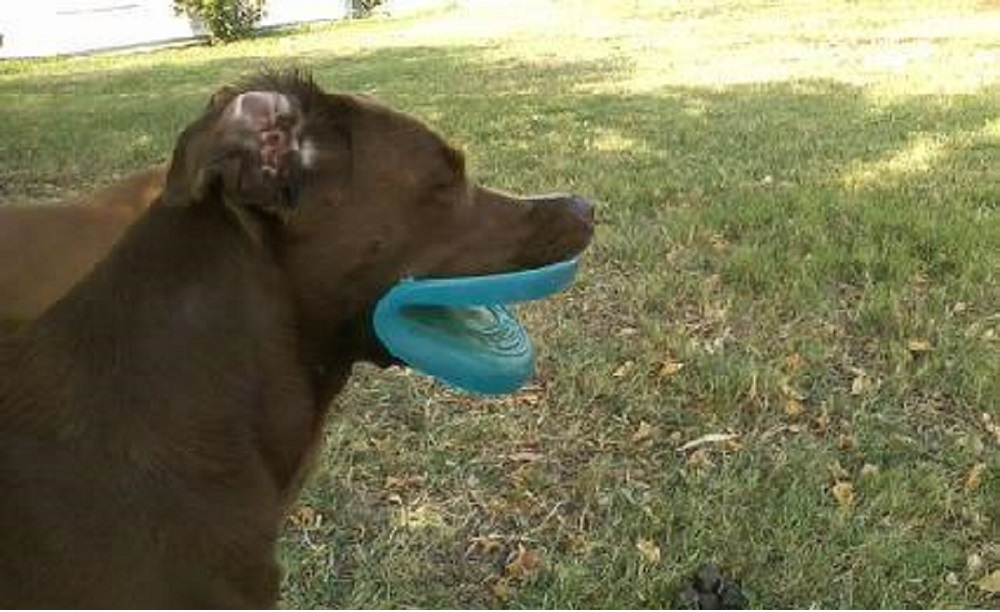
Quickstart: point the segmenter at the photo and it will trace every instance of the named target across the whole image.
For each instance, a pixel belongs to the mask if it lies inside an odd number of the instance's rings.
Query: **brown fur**
[[[16,205],[0,206],[0,323],[18,323],[33,320],[65,293],[99,261],[107,255],[114,243],[160,193],[165,179],[165,168],[154,167],[130,176],[85,198],[59,204],[26,206]]]
[[[570,256],[586,246],[593,228],[586,209],[569,197],[522,200],[473,186],[465,177],[461,155],[419,122],[365,99],[327,94],[307,79],[293,76],[264,77],[237,89],[281,91],[300,105],[302,139],[312,139],[320,152],[318,164],[294,177],[293,188],[268,191],[260,202],[256,183],[244,181],[248,157],[238,158],[240,173],[206,181],[198,173],[219,160],[219,111],[236,93],[223,93],[179,140],[164,194],[126,234],[110,255],[37,321],[0,344],[0,601],[7,606],[88,607],[270,606],[276,602],[279,574],[273,551],[285,508],[295,497],[319,435],[329,398],[340,389],[356,359],[389,362],[370,329],[370,311],[378,296],[402,277],[487,273],[543,264]]]

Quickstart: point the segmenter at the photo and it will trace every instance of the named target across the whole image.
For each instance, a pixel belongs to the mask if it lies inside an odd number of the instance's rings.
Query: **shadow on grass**
[[[984,335],[997,305],[1000,180],[1000,86],[964,96],[872,99],[863,88],[830,81],[781,82],[721,88],[670,87],[639,95],[606,93],[632,69],[624,60],[574,62],[493,60],[492,47],[420,47],[376,50],[352,56],[314,54],[277,63],[306,66],[326,89],[372,92],[394,106],[421,117],[468,150],[473,172],[485,184],[522,192],[569,189],[600,200],[602,228],[581,281],[551,316],[529,308],[526,315],[542,344],[542,372],[554,372],[548,406],[559,436],[574,431],[574,446],[560,450],[564,462],[539,470],[545,488],[564,494],[566,521],[615,521],[616,492],[606,506],[568,489],[606,482],[626,460],[614,449],[594,455],[608,435],[630,440],[638,423],[693,438],[698,431],[732,429],[751,436],[778,427],[788,384],[799,389],[810,408],[857,429],[857,444],[873,458],[903,464],[917,457],[946,471],[962,469],[969,456],[938,454],[945,427],[965,427],[1000,394],[1000,370]],[[900,556],[883,563],[884,575],[846,596],[839,585],[851,566],[828,585],[782,580],[808,557],[805,579],[822,575],[833,557],[843,564],[864,563],[847,552],[881,538],[825,512],[824,477],[779,469],[769,475],[756,454],[727,466],[717,484],[680,479],[672,454],[648,451],[649,479],[691,498],[649,501],[654,520],[628,506],[621,512],[682,544],[664,554],[676,569],[711,547],[740,566],[767,606],[920,605],[941,599],[937,584],[908,585],[898,559],[913,551],[930,572],[968,543],[937,524],[914,542],[894,531]],[[218,86],[276,61],[270,56],[205,60],[181,50],[172,63],[53,76],[6,75],[0,79],[0,198],[19,200],[76,190],[165,159],[177,133]],[[391,530],[379,489],[388,474],[414,470],[358,442],[391,430],[420,448],[429,443],[390,407],[413,398],[386,383],[376,392],[352,391],[348,398],[387,409],[375,416],[357,410],[358,430],[340,422],[320,497],[339,513],[326,537],[346,551],[295,558],[299,572],[288,588],[299,605],[495,606],[484,585],[496,570],[467,561],[467,538],[502,527],[518,532],[520,516],[508,525],[481,507],[453,533],[420,532],[402,551],[394,540],[365,534],[369,522]],[[643,581],[613,551],[612,538],[631,544],[642,534],[611,526],[585,535],[609,540],[597,555],[610,570],[579,565],[554,542],[545,542],[563,563],[520,601],[523,605],[662,606],[677,570]],[[430,419],[439,439],[463,441],[447,453],[494,444],[498,419],[474,419],[455,411],[456,432]],[[439,494],[461,496],[465,482],[449,483],[446,452],[434,449],[413,462],[441,478]],[[908,499],[924,522],[945,514],[943,503],[918,489]],[[815,447],[799,448],[798,462],[835,460],[832,443],[818,434]],[[905,347],[910,338],[928,338],[936,350],[915,359]],[[668,355],[687,364],[678,377],[655,375]],[[891,433],[916,442],[900,450],[882,444]],[[817,531],[835,532],[812,557],[810,547]],[[742,504],[767,509],[760,518],[737,515]],[[730,501],[710,511],[696,504],[717,495]],[[482,482],[507,478],[480,465]],[[853,386],[870,379],[871,393]],[[805,365],[787,367],[795,354]]]

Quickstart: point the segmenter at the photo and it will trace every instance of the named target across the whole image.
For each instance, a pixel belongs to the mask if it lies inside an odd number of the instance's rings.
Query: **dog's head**
[[[302,322],[309,337],[351,344],[357,358],[383,361],[384,355],[371,338],[370,312],[378,299],[400,279],[487,274],[531,268],[573,257],[586,247],[594,230],[593,205],[571,194],[521,198],[478,186],[467,177],[463,155],[420,121],[364,97],[326,93],[310,79],[293,74],[264,76],[215,94],[204,117],[183,136],[170,172],[165,201],[197,197],[213,189],[222,189],[226,198],[278,217],[279,257],[293,283]]]

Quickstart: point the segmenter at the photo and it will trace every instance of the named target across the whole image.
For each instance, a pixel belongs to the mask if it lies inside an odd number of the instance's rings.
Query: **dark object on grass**
[[[739,583],[723,575],[714,564],[709,563],[701,565],[694,575],[690,584],[686,584],[679,594],[680,605],[687,608],[708,610],[719,609],[745,609],[749,604],[748,600],[742,591]]]

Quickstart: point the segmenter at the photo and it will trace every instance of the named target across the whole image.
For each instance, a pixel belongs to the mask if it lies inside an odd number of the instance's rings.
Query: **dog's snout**
[[[572,212],[589,224],[593,225],[595,221],[595,207],[593,203],[581,196],[573,195],[568,200],[568,206]]]
[[[553,195],[537,196],[528,199],[537,205],[553,210],[558,209],[567,210],[586,224],[591,227],[595,222],[595,208],[594,204],[585,198],[577,195],[563,194],[551,194]]]

